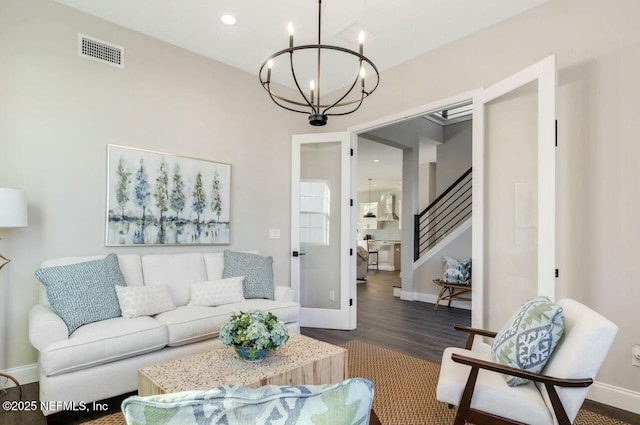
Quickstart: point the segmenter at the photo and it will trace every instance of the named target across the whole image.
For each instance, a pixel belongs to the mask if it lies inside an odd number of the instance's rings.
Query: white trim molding
[[[631,391],[627,389],[596,381],[591,386],[587,398],[590,400],[631,412],[636,414],[640,414],[640,392]]]
[[[420,293],[415,293],[415,300],[417,301],[429,303],[436,304],[438,296],[434,294]],[[459,308],[467,310],[471,310],[471,298],[469,302],[452,300],[451,307],[455,308]],[[447,307],[447,304],[440,304],[441,307]]]
[[[2,370],[1,372],[12,376],[22,385],[33,383],[39,381],[39,373],[38,364],[34,363],[5,370]],[[6,388],[4,389],[15,387],[15,384],[10,380],[6,380],[0,377],[0,388]]]

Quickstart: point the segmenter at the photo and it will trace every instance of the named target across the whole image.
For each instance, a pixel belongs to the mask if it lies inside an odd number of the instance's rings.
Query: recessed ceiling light
[[[220,18],[223,23],[227,25],[234,25],[236,22],[236,18],[231,15],[224,15]]]
[[[373,162],[378,163],[381,161],[378,159],[374,159]]]

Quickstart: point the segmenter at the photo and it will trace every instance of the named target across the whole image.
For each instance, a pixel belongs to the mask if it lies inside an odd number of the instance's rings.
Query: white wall
[[[0,338],[5,332],[0,351],[0,369],[12,368],[37,362],[36,352],[28,342],[27,317],[29,309],[37,302],[38,283],[33,274],[44,259],[65,256],[88,255],[111,252],[140,253],[203,251],[221,251],[225,249],[257,249],[267,255],[273,255],[275,280],[289,285],[291,134],[309,132],[306,120],[274,106],[254,76],[47,0],[2,0],[0,6],[0,186],[24,189],[28,198],[29,228],[2,231],[2,252],[14,261],[0,272]],[[108,248],[104,246],[106,183],[106,146],[110,143],[160,151],[232,164],[231,215],[231,246],[193,248],[175,247]],[[77,57],[77,35],[78,31],[125,47],[125,70]],[[281,228],[281,240],[268,240],[268,228]]]
[[[470,227],[454,240],[431,258],[423,265],[415,271],[416,279],[416,284],[414,288],[417,300],[434,303],[441,288],[433,283],[434,279],[442,278],[443,272],[442,259],[443,255],[458,259],[465,258],[471,258],[472,234],[472,228]],[[464,308],[470,308],[470,302],[459,305]]]
[[[640,114],[640,104],[637,98],[640,91],[640,32],[636,17],[640,15],[640,2],[633,0],[617,0],[614,5],[598,0],[551,0],[543,5],[478,33],[421,56],[383,73],[380,86],[356,114],[331,120],[326,131],[335,131],[358,125],[434,101],[490,85],[552,54],[557,54],[559,73],[558,99],[559,143],[557,154],[557,263],[560,273],[557,283],[559,297],[571,297],[585,303],[618,324],[620,330],[596,380],[632,392],[636,397],[640,392],[640,368],[631,366],[630,346],[640,342],[640,322],[636,319],[640,294],[637,263],[640,223],[637,213],[640,209],[638,161],[640,150],[637,134],[637,118]],[[418,211],[402,211],[412,215]]]
[[[443,132],[443,143],[437,146],[436,179],[436,196],[440,195],[444,191],[472,166],[472,120],[445,126]]]

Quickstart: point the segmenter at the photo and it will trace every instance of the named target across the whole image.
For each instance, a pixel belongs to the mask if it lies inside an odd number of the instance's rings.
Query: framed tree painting
[[[231,165],[227,164],[108,144],[108,156],[106,246],[158,245],[223,245],[230,243],[230,213]]]

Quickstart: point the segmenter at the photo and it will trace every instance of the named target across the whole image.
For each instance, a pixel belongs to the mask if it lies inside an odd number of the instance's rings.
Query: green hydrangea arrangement
[[[251,347],[255,350],[269,349],[274,350],[283,346],[289,338],[288,329],[284,323],[273,314],[256,310],[252,310],[247,312],[242,312],[235,314],[222,325],[220,332],[220,339],[226,347],[235,346]]]

